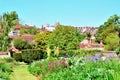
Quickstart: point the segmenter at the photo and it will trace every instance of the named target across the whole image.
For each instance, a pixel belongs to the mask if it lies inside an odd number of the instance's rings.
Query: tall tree
[[[99,41],[103,40],[103,36],[102,35],[106,29],[108,29],[110,27],[114,27],[114,29],[116,29],[119,33],[120,27],[120,16],[116,15],[111,16],[105,23],[104,21],[104,24],[100,26],[96,35],[96,38],[97,42],[101,42]]]
[[[35,42],[35,48],[43,50],[46,50],[47,46],[47,41],[51,33],[47,32],[39,32],[41,33],[36,34],[34,42]]]
[[[0,24],[2,27],[3,28],[2,39],[3,40],[1,45],[2,49],[0,50],[5,51],[6,51],[8,46],[10,45],[10,41],[11,41],[9,37],[8,38],[8,34],[12,28],[13,30],[14,28],[14,27],[18,22],[19,21],[17,13],[14,11],[13,11],[9,13],[8,12],[3,14],[1,17]]]
[[[120,40],[116,33],[112,33],[108,34],[108,35],[105,40],[105,49],[110,50],[115,50],[119,45],[119,40]]]
[[[58,47],[62,50],[67,50],[76,49],[80,42],[84,37],[83,35],[82,35],[78,32],[77,31],[74,27],[60,25],[55,28],[57,29],[55,29],[50,37],[48,43],[49,41],[50,46],[54,48],[54,46]]]

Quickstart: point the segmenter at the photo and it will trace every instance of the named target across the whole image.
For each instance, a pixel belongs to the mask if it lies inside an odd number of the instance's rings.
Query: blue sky
[[[98,26],[102,24],[111,16],[115,14],[120,15],[120,0],[0,0],[0,15],[1,15],[5,12],[16,11],[18,13],[20,20],[20,22],[24,24],[28,24],[37,25],[39,27],[43,24],[47,24],[54,25],[55,22],[60,22],[60,23],[65,25],[80,26]]]

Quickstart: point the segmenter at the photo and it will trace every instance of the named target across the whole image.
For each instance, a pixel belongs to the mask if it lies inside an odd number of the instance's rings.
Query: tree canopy
[[[8,34],[12,28],[13,30],[14,28],[14,27],[18,22],[19,21],[18,14],[14,11],[13,11],[9,13],[8,12],[3,14],[2,16],[1,14],[0,21],[0,26],[2,27],[3,31],[2,35],[1,33],[2,37],[1,35],[2,41],[0,41],[1,42],[0,45],[0,50],[2,51],[6,51],[8,46],[9,46],[11,41],[9,37],[8,38]]]
[[[85,38],[86,37],[78,32],[77,31],[74,27],[68,26],[59,25],[59,26],[56,27],[56,28],[51,35],[48,41],[48,42],[51,47],[55,47],[54,46],[58,47],[63,50],[65,50],[76,49],[79,44],[81,40]]]
[[[115,31],[119,31],[120,29],[120,16],[116,15],[111,16],[105,23],[104,21],[104,24],[100,26],[96,35],[96,38],[97,42],[101,42],[99,41],[104,40],[104,35],[103,34],[107,32],[104,31],[108,30],[107,31],[109,30],[110,32],[109,28],[110,30],[110,27],[114,28]],[[109,33],[107,33],[107,34],[108,34]]]
[[[102,40],[105,46],[105,49],[110,50],[115,50],[119,45],[120,47],[120,16],[116,15],[114,15],[110,17],[104,24],[100,26],[96,35],[97,42],[100,42]]]
[[[45,50],[46,50],[47,46],[47,41],[50,35],[50,33],[48,32],[41,32],[37,34],[36,34],[34,42],[35,42],[34,45],[35,43],[34,47],[38,49]]]

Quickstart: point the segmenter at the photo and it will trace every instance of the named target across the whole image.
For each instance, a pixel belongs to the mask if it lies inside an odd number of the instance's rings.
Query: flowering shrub
[[[47,74],[45,77],[44,76],[42,80],[119,80],[120,78],[120,61],[114,60],[98,61],[96,62],[92,61],[86,62],[85,63],[84,58],[73,58],[69,59],[69,61],[73,61],[71,62],[71,66],[67,68],[61,69],[63,70],[55,71],[55,72],[51,74]]]
[[[48,59],[41,61],[33,62],[33,63],[29,65],[28,69],[30,73],[34,75],[38,75],[42,74],[43,76],[47,74],[48,73],[52,73],[58,70],[60,70],[64,68],[68,67],[68,65],[67,61],[62,59],[60,60],[55,59],[53,58],[54,59],[49,59],[48,61]]]

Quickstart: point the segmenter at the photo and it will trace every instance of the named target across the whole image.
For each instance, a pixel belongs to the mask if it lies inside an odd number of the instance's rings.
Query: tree
[[[76,49],[80,42],[85,36],[80,34],[81,33],[77,32],[77,30],[73,27],[60,25],[56,27],[56,28],[51,35],[48,41],[48,43],[50,46],[50,47],[54,48],[54,46],[58,47],[62,50],[67,50]]]
[[[0,50],[5,51],[6,51],[8,46],[10,45],[11,41],[12,40],[8,37],[8,33],[9,33],[11,29],[14,29],[14,27],[18,22],[19,21],[17,13],[14,11],[13,11],[9,13],[8,12],[3,14],[0,19],[0,26],[1,26],[3,30],[2,37],[1,36],[2,40],[1,42],[2,42],[1,48],[2,46],[2,49]]]
[[[105,40],[107,36],[111,33],[116,33],[116,32],[114,27],[108,27],[107,29],[102,32],[100,36],[102,39],[103,43],[105,43]]]
[[[47,46],[47,41],[50,35],[50,33],[48,32],[41,32],[37,34],[36,33],[35,40],[35,48],[43,50],[46,50]]]
[[[119,40],[120,40],[116,33],[111,33],[106,37],[105,42],[106,46],[105,44],[105,49],[110,50],[115,50],[119,45]]]
[[[116,15],[114,15],[112,16],[105,22],[104,23],[104,24],[99,27],[98,31],[95,36],[96,36],[96,38],[97,42],[101,42],[99,41],[103,40],[103,38],[102,34],[104,34],[104,31],[110,27],[114,27],[114,29],[117,28],[115,29],[119,31],[119,29],[118,25],[120,25],[120,19],[119,21],[120,17]]]

